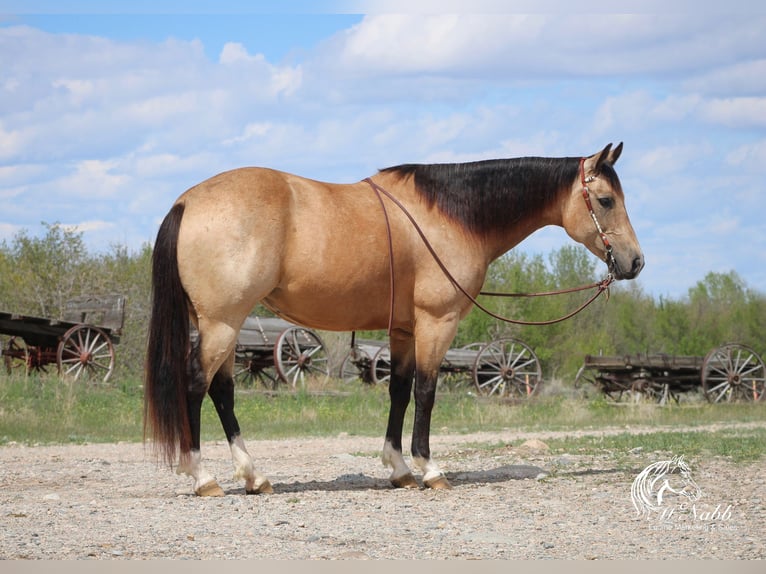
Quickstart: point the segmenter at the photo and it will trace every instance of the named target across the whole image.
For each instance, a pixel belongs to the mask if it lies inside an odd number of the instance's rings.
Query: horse
[[[637,475],[631,487],[631,497],[638,516],[649,515],[653,512],[661,512],[667,504],[666,498],[670,495],[684,498],[690,502],[694,502],[699,499],[702,494],[701,490],[692,477],[690,468],[681,455],[668,460],[656,462],[650,465]]]
[[[206,393],[212,398],[230,448],[236,478],[244,480],[246,494],[274,492],[270,480],[258,473],[246,448],[234,410],[233,362],[236,339],[242,323],[258,302],[284,319],[309,328],[336,331],[388,329],[391,356],[390,403],[381,461],[392,469],[389,480],[395,488],[421,488],[401,453],[404,416],[413,395],[415,407],[411,446],[412,462],[426,488],[447,489],[452,487],[430,452],[430,426],[439,366],[471,304],[467,295],[477,296],[490,263],[544,225],[557,225],[605,262],[615,280],[636,278],[645,261],[626,211],[623,191],[614,167],[623,143],[586,157],[528,157],[447,164],[405,164],[383,169],[362,181],[344,184],[322,182],[269,168],[243,167],[220,173],[190,188],[177,198],[159,227],[152,255],[152,300],[145,368],[144,440],[152,439],[157,458],[192,478],[196,495],[221,496],[224,492],[203,464],[200,448],[200,409]],[[190,345],[190,322],[200,334]]]

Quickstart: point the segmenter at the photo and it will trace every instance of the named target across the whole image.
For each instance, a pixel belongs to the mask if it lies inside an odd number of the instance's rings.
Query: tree
[[[81,293],[90,280],[88,255],[82,239],[82,233],[64,227],[57,223],[51,224],[43,222],[47,233],[41,238],[30,237],[24,229],[13,238],[10,248],[3,243],[5,276],[3,283],[3,295],[0,301],[5,305],[12,303],[15,311],[45,317],[58,318],[62,316],[65,302],[72,297]]]

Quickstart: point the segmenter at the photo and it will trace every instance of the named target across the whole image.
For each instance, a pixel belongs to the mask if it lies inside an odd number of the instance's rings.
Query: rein
[[[615,279],[610,272],[604,280],[587,285],[554,291],[531,293],[503,293],[480,291],[480,295],[500,297],[534,297],[558,295],[594,289],[598,289],[591,297],[574,310],[561,317],[543,321],[525,321],[501,316],[488,309],[462,287],[443,263],[415,219],[402,203],[388,191],[367,177],[363,181],[368,183],[377,196],[384,214],[388,239],[390,278],[390,306],[388,334],[391,335],[393,320],[395,291],[393,245],[390,221],[381,193],[394,203],[411,222],[429,252],[446,277],[471,303],[490,316],[504,322],[520,325],[542,326],[555,324],[567,320],[582,311],[604,292],[609,296],[608,288]],[[595,175],[586,179],[584,173],[584,157],[580,161],[580,172],[583,189],[582,193],[587,207],[605,247],[607,264],[610,269],[615,264],[611,246],[597,219],[590,200],[587,184],[595,179]]]

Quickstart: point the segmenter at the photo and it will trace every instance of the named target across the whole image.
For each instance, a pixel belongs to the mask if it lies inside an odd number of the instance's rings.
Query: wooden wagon
[[[278,318],[251,316],[246,319],[239,333],[235,350],[235,363],[234,374],[235,382],[242,386],[252,386],[257,382],[269,389],[276,389],[280,382],[294,387],[305,383],[306,378],[313,377],[325,378],[329,376],[329,360],[327,350],[324,343],[318,334],[311,330]],[[192,330],[192,341],[198,337],[197,330]]]
[[[540,387],[542,380],[541,365],[533,350],[520,340],[512,338],[505,338],[487,342],[479,342],[448,350],[440,366],[440,375],[452,375],[464,380],[469,378],[478,394],[483,396],[527,398],[535,394]],[[371,384],[387,384],[390,378],[391,369],[389,345],[385,341],[367,340],[356,341],[340,365],[339,378],[348,381],[359,380]]]
[[[82,379],[91,382],[107,382],[115,367],[115,345],[119,342],[123,327],[126,297],[118,295],[104,296],[83,296],[66,301],[63,319],[44,318],[0,311],[0,334],[10,336],[2,347],[2,359],[8,372],[29,374],[35,372],[48,372],[49,365],[56,365],[57,372],[63,377],[77,380]]]
[[[584,382],[593,384],[607,397],[616,401],[631,400],[651,400],[664,405],[670,400],[678,402],[681,395],[691,392],[702,392],[707,400],[714,403],[727,402],[749,402],[762,400],[766,386],[766,370],[762,359],[752,348],[740,344],[730,343],[714,349],[705,356],[679,356],[663,354],[641,354],[618,356],[587,355],[576,377],[575,387],[580,388]]]

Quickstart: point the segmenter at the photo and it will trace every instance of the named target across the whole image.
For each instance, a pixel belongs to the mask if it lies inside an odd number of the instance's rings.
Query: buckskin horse
[[[561,158],[528,157],[449,164],[407,164],[380,170],[374,176],[353,184],[325,183],[266,168],[241,168],[221,173],[189,189],[178,198],[162,222],[154,246],[152,269],[152,305],[145,373],[144,436],[153,440],[158,458],[193,478],[196,495],[219,496],[225,493],[203,465],[200,449],[200,409],[206,392],[213,400],[231,450],[235,473],[250,494],[272,492],[272,484],[256,470],[242,438],[234,411],[233,352],[242,322],[259,302],[282,318],[310,328],[340,331],[388,329],[391,353],[390,406],[381,460],[393,469],[389,479],[394,487],[418,488],[418,482],[402,456],[403,417],[414,393],[415,408],[411,447],[412,462],[426,488],[452,487],[430,453],[429,434],[439,366],[475,296],[479,293],[489,264],[542,226],[557,225],[603,260],[614,280],[637,277],[645,262],[625,208],[623,191],[614,167],[623,147],[609,145],[593,156]],[[196,343],[190,345],[190,319],[200,333]]]

